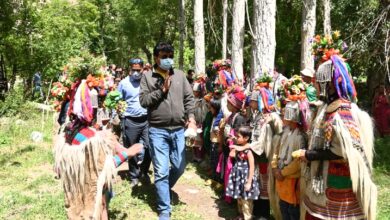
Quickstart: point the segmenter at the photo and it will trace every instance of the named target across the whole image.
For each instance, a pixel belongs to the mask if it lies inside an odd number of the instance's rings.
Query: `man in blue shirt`
[[[35,73],[33,77],[33,84],[34,88],[33,91],[32,98],[34,98],[36,92],[39,92],[40,96],[40,98],[44,99],[44,96],[41,85],[41,74],[39,71]]]
[[[151,160],[148,148],[149,148],[149,138],[148,133],[149,125],[147,117],[147,110],[140,105],[139,97],[140,87],[140,82],[143,72],[143,63],[142,59],[137,58],[133,59],[130,59],[129,75],[120,82],[118,86],[118,91],[122,94],[122,98],[127,104],[126,110],[123,114],[121,123],[123,135],[123,142],[124,146],[131,146],[136,143],[143,143],[144,149],[137,157],[133,157],[128,161],[131,184],[131,186],[135,186],[139,184],[139,179],[143,176],[146,183],[150,183],[150,179],[147,173],[151,164]]]

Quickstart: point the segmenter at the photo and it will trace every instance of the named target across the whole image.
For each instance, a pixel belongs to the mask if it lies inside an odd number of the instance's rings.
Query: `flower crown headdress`
[[[341,58],[347,49],[348,49],[347,44],[339,37],[341,36],[339,31],[335,31],[330,35],[317,35],[313,38],[311,39],[312,47],[312,53],[314,56],[315,60],[322,63],[330,59],[332,55],[339,55]]]

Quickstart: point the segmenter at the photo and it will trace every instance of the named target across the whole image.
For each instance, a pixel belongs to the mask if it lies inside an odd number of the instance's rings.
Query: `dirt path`
[[[220,192],[217,191],[206,185],[206,177],[202,168],[198,165],[189,163],[185,172],[174,187],[173,190],[177,201],[173,201],[173,208],[174,212],[178,209],[185,212],[191,213],[195,218],[200,216],[203,219],[230,219],[236,215],[236,209],[234,205],[229,205],[219,198]],[[153,210],[155,203],[153,203],[149,210],[142,210],[144,216],[149,216],[152,218],[156,215]],[[128,167],[127,163],[121,165],[118,169],[125,173]],[[152,187],[147,187],[146,191],[148,191],[152,194],[155,194],[153,185]],[[183,217],[183,219],[191,219],[188,217]],[[122,179],[122,182],[127,180]],[[173,215],[172,219],[175,219]]]

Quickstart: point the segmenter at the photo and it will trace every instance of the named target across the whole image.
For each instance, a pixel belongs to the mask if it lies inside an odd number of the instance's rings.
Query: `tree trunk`
[[[223,0],[223,34],[222,51],[222,59],[226,59],[227,57],[227,24],[228,6],[228,0]]]
[[[331,0],[322,0],[323,5],[324,21],[323,25],[324,27],[324,34],[329,35],[331,35]]]
[[[204,73],[205,73],[205,44],[204,29],[203,8],[203,0],[195,0],[194,3],[194,22],[195,54],[195,60],[194,58],[195,64],[195,74]]]
[[[152,58],[152,54],[150,50],[145,46],[147,45],[143,45],[142,48],[143,52],[146,54],[147,58],[149,64],[153,65]]]
[[[242,84],[243,80],[243,51],[244,41],[245,19],[245,4],[246,0],[234,0],[233,5],[232,38],[232,71],[237,79],[239,84]]]
[[[270,74],[273,73],[274,67],[275,51],[276,47],[275,28],[276,1],[270,0],[254,0],[253,10],[254,12],[253,16],[254,16],[253,30],[255,35],[252,41],[253,76],[254,77],[258,77],[264,73]]]
[[[312,55],[310,39],[314,36],[315,32],[316,20],[316,0],[304,0],[303,3],[302,21],[301,34],[301,69],[308,67],[314,68],[314,60]]]
[[[9,90],[13,90],[14,89],[14,85],[16,80],[17,70],[17,65],[15,62],[12,66],[12,75],[10,81],[10,85]]]
[[[179,69],[183,70],[184,68],[184,50],[185,32],[185,0],[179,0],[179,13],[180,17],[179,28],[180,35],[179,46]]]
[[[2,54],[0,56],[0,99],[4,97],[4,95],[8,90],[8,84],[5,69],[4,58]]]

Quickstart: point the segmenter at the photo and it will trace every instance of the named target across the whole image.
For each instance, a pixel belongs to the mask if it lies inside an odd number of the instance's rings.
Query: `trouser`
[[[44,98],[44,96],[43,91],[41,86],[38,85],[34,87],[33,91],[32,98],[35,98],[35,93],[38,92],[39,92],[40,98]]]
[[[282,200],[279,201],[280,210],[282,214],[282,219],[285,220],[299,220],[300,218],[300,209],[299,205],[296,205],[288,203]]]
[[[268,200],[263,199],[253,200],[254,205],[253,214],[253,215],[260,218],[261,217],[268,219],[270,219],[270,201]]]
[[[251,220],[252,218],[253,204],[253,200],[246,200],[239,198],[238,200],[237,198],[238,208],[238,212],[243,215],[245,220]]]
[[[184,128],[172,130],[161,128],[150,127],[149,130],[150,146],[151,154],[154,170],[155,179],[154,181],[157,193],[157,209],[159,213],[171,213],[170,198],[170,190],[175,184],[184,171],[186,166],[185,155],[185,149]]]
[[[219,157],[218,146],[219,148],[219,143],[214,143],[214,141],[211,145],[210,152],[210,164],[212,171],[212,179],[221,183],[223,183],[222,179],[221,179],[219,174],[216,171],[218,163]]]
[[[137,156],[133,157],[128,160],[130,178],[131,180],[138,179],[143,175],[147,175],[151,162],[150,154],[149,149],[149,136],[148,131],[149,127],[148,125],[147,116],[140,117],[126,117],[122,119],[123,143],[124,147],[128,148],[134,144],[139,143],[144,144],[144,149]]]

